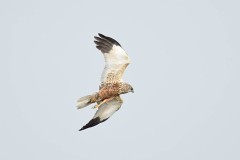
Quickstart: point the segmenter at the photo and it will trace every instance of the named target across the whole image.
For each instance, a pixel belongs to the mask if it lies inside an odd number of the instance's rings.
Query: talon
[[[93,109],[97,109],[103,104],[113,99],[115,97],[111,97],[111,98],[106,99],[101,102],[93,107],[91,108]]]
[[[96,109],[99,108],[99,105],[96,105],[92,107],[92,109]]]

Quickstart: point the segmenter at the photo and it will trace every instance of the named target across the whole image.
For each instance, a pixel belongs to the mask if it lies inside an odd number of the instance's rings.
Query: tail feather
[[[97,93],[93,93],[95,94],[85,96],[80,98],[79,100],[78,98],[77,105],[77,109],[80,109],[85,107],[97,101],[96,100]]]

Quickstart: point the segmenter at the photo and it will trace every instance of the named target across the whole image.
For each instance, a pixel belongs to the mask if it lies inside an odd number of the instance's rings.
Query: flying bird
[[[95,40],[96,48],[100,50],[103,54],[105,61],[105,66],[101,76],[101,82],[99,87],[99,91],[90,95],[85,96],[77,100],[77,108],[80,109],[85,107],[93,103],[97,103],[93,108],[98,109],[93,117],[87,124],[82,127],[79,131],[95,126],[105,121],[113,115],[122,105],[123,101],[120,96],[121,94],[125,94],[130,92],[134,92],[133,88],[130,84],[126,83],[122,80],[122,77],[126,68],[130,63],[130,58],[117,41],[112,38],[99,33],[98,36],[94,36]]]

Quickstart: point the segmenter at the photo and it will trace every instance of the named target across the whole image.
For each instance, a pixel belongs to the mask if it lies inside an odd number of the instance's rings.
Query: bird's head
[[[133,88],[130,84],[126,83],[122,83],[120,91],[120,94],[123,94],[131,92],[134,93],[134,89]]]

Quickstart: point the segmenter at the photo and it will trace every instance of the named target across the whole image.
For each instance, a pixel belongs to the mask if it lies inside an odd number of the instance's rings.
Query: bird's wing
[[[101,78],[101,82],[104,83],[108,83],[121,82],[123,74],[126,68],[130,62],[130,59],[126,52],[122,49],[121,45],[115,40],[109,37],[103,35],[99,33],[99,37],[95,36],[94,39],[95,37],[96,48],[97,48],[103,53],[105,60],[105,67],[102,74]]]
[[[94,116],[86,125],[82,127],[79,131],[95,126],[105,121],[113,115],[121,106],[123,102],[121,98],[119,97],[121,96],[118,96],[109,101],[102,104],[98,109]]]

